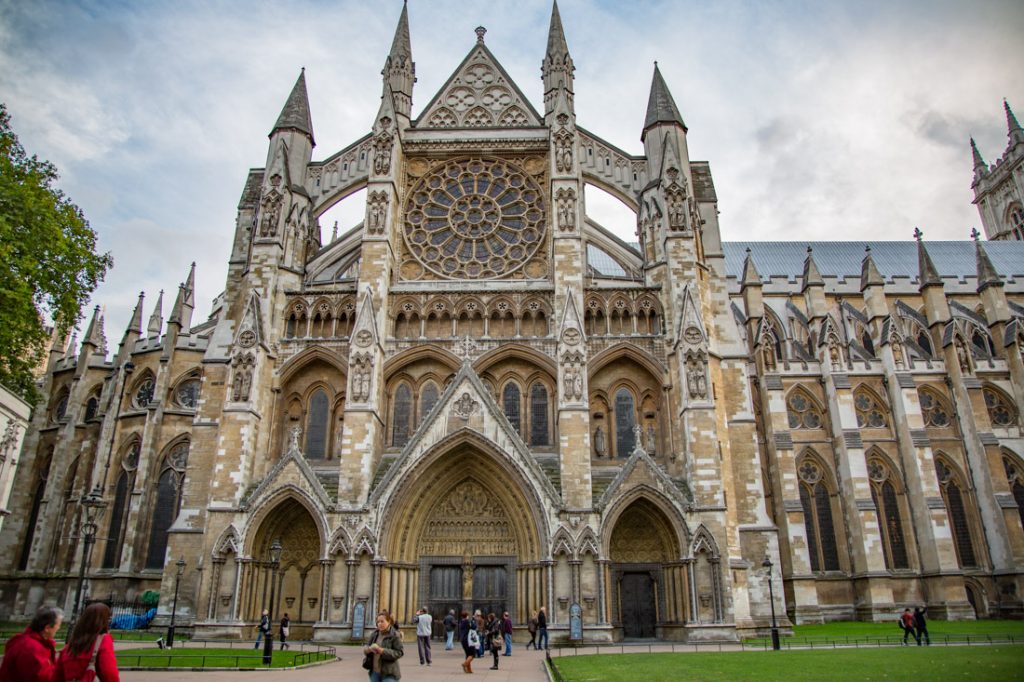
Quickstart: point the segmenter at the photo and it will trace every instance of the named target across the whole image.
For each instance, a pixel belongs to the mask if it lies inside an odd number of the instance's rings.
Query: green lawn
[[[898,628],[894,617],[893,622],[836,622],[818,625],[798,625],[793,628],[793,637],[782,637],[783,645],[799,646],[804,643],[809,644],[829,639],[840,640],[845,638],[862,641],[885,639],[892,641],[902,639],[903,631]],[[1004,635],[1010,634],[1024,642],[1024,620],[996,620],[954,621],[928,620],[929,635],[937,641],[942,641],[945,636],[958,639],[968,636]],[[766,641],[766,638],[746,640],[748,644],[755,644]]]
[[[552,660],[567,682],[609,682],[642,680],[646,682],[676,682],[683,679],[696,682],[729,682],[785,680],[789,682],[830,680],[866,680],[907,681],[960,679],[1006,681],[1020,678],[1024,663],[1024,646],[984,646],[980,647],[909,647],[848,650],[714,653],[594,655],[557,657]]]
[[[118,651],[117,656],[119,667],[152,667],[156,668],[179,667],[236,668],[255,668],[264,667],[262,661],[262,650],[255,650],[251,648],[178,648],[171,650],[166,650],[144,648]],[[330,659],[330,654],[309,652],[304,657],[301,651],[274,651],[272,668],[289,667]]]

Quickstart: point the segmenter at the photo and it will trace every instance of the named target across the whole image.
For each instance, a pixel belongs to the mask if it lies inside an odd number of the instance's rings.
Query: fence
[[[133,653],[129,650],[122,650],[117,652],[118,664],[122,670],[131,669],[181,668],[254,669],[264,667],[262,651],[253,650],[250,643],[233,641],[213,640],[194,640],[184,647],[177,647],[164,653]],[[336,659],[336,649],[332,646],[304,644],[299,652],[288,651],[291,659],[288,665],[293,667]],[[273,652],[280,661],[281,652]],[[224,652],[237,649],[237,654]],[[215,648],[216,652],[208,651]]]
[[[157,604],[151,599],[139,599],[129,600],[112,596],[105,599],[91,599],[86,601],[85,607],[95,603],[105,603],[112,611],[111,630],[143,630],[148,629],[157,612]]]

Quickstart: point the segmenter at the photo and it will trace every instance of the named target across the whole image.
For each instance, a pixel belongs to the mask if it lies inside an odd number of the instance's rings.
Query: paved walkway
[[[445,652],[443,646],[433,648],[434,660],[431,666],[419,666],[415,645],[411,649],[407,646],[405,655],[401,660],[402,682],[468,680],[476,682],[546,682],[547,678],[543,670],[543,652],[515,650],[513,656],[500,658],[500,669],[496,671],[488,670],[494,659],[489,655],[474,662],[472,676],[463,673],[460,663],[464,660],[460,648]],[[174,671],[126,671],[121,673],[121,679],[126,682],[221,682],[243,680],[263,680],[277,682],[360,682],[367,679],[366,672],[361,668],[362,656],[361,649],[354,647],[337,647],[341,661],[299,670],[224,671],[198,673],[190,670]]]

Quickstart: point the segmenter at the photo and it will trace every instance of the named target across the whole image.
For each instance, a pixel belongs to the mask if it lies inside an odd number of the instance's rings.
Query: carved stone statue
[[[959,365],[961,371],[966,374],[970,374],[972,370],[970,356],[966,346],[960,336],[956,336],[954,342],[955,351]]]
[[[369,399],[371,390],[373,362],[371,353],[359,353],[354,355],[352,363],[352,384],[351,388],[353,400],[359,402],[365,402]]]
[[[686,209],[686,202],[682,192],[677,187],[666,193],[666,202],[670,228],[677,231],[685,229]]]
[[[841,370],[841,355],[837,344],[835,340],[830,340],[828,347],[828,352],[832,370]]]
[[[234,369],[234,373],[232,381],[232,394],[231,399],[236,402],[244,402],[249,400],[252,383],[252,376],[255,364],[255,356],[250,352],[235,356],[232,362]]]
[[[633,428],[634,442],[634,449],[643,447],[643,432],[642,428],[639,424],[635,424]]]
[[[905,358],[902,344],[898,337],[894,336],[891,338],[890,345],[896,369],[905,369]]]
[[[271,238],[276,236],[278,223],[280,219],[281,205],[282,202],[281,197],[275,194],[271,194],[264,202],[261,216],[259,236],[265,238]]]
[[[707,399],[707,381],[706,376],[707,366],[706,361],[703,357],[699,356],[692,356],[687,359],[687,382],[689,395],[691,399]]]
[[[576,217],[575,210],[575,194],[572,190],[562,189],[557,192],[558,214],[558,226],[561,231],[573,231],[575,228]]]
[[[646,431],[646,448],[647,453],[652,455],[656,454],[656,430],[653,422],[649,422]]]
[[[598,426],[595,431],[594,436],[594,447],[595,453],[598,458],[604,457],[606,449],[605,434],[601,426]]]
[[[387,175],[390,171],[391,165],[392,143],[392,136],[385,131],[379,134],[374,143],[374,172],[378,175]]]
[[[387,206],[387,195],[383,192],[373,192],[370,198],[368,212],[368,231],[373,234],[383,233],[386,222]]]
[[[573,166],[572,135],[567,131],[563,129],[556,137],[556,147],[555,154],[557,171],[563,173],[567,173],[571,171]]]
[[[774,372],[776,369],[776,358],[774,348],[773,338],[769,335],[765,334],[761,339],[762,349],[762,356],[765,372]]]

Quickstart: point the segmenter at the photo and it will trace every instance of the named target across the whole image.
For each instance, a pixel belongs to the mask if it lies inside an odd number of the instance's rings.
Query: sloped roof
[[[795,282],[801,276],[808,246],[812,248],[815,261],[823,277],[833,277],[843,280],[850,278],[859,279],[866,246],[870,246],[872,257],[880,273],[888,283],[899,277],[915,282],[918,278],[917,241],[866,241],[828,242],[812,241],[808,242],[723,242],[722,247],[725,255],[727,276],[738,279],[742,277],[744,258],[749,247],[755,265],[763,280],[768,281],[773,277],[784,277]],[[941,277],[962,280],[977,277],[975,246],[972,240],[958,241],[926,241],[925,245]],[[1024,278],[1024,241],[985,241],[984,247],[996,271],[1005,279]]]

